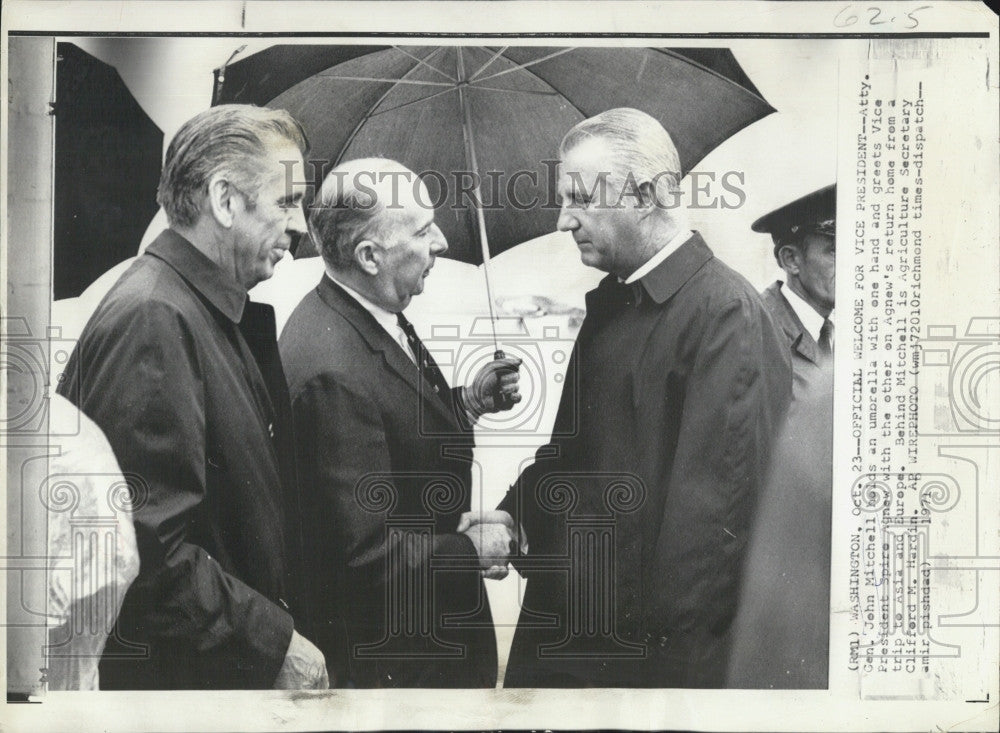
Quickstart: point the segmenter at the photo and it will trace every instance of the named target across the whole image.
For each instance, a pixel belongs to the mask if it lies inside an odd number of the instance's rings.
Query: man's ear
[[[370,275],[376,275],[380,267],[380,256],[379,249],[373,241],[365,239],[357,244],[354,251],[354,256],[356,264],[365,272]]]
[[[657,208],[658,204],[657,194],[654,185],[651,181],[646,181],[638,185],[637,190],[638,196],[637,196],[640,207],[639,217],[640,221],[646,218]]]
[[[235,197],[241,195],[229,181],[224,173],[217,173],[210,178],[208,185],[208,207],[214,219],[223,227],[227,229],[232,227],[235,219],[234,211]]]
[[[802,255],[797,246],[785,244],[778,250],[778,261],[782,269],[791,275],[798,275],[800,270]]]

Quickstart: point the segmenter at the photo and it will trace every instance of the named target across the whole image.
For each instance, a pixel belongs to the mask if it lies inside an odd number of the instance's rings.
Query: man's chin
[[[602,266],[602,263],[598,257],[592,252],[580,250],[580,258],[582,263],[586,266],[606,272],[608,271],[606,267]]]
[[[247,283],[247,291],[251,290],[258,285],[263,282],[270,279],[275,274],[275,267],[269,263],[263,263],[252,272],[252,282]]]

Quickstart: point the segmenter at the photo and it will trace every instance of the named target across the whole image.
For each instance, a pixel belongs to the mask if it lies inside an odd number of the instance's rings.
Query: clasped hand
[[[523,547],[524,542],[510,513],[500,510],[477,512],[466,512],[462,514],[456,531],[469,537],[477,551],[482,575],[489,579],[502,579],[509,574],[508,564],[511,556],[516,555],[519,547]]]

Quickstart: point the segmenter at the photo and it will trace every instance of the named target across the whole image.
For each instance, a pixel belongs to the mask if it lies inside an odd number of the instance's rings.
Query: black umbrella
[[[437,220],[449,241],[449,257],[481,265],[485,238],[493,255],[554,229],[557,213],[552,190],[555,150],[563,134],[579,120],[610,108],[628,106],[644,110],[661,121],[674,138],[685,174],[713,148],[741,129],[775,110],[758,93],[728,49],[579,48],[525,47],[428,47],[277,45],[217,70],[214,104],[241,102],[286,109],[302,123],[311,142],[316,178],[344,159],[377,156],[394,158],[424,177],[438,211]],[[482,207],[472,205],[471,185],[478,180]]]
[[[554,189],[556,149],[561,138],[576,122],[614,107],[634,107],[653,115],[672,134],[685,174],[712,149],[742,128],[774,111],[753,86],[728,49],[277,45],[217,70],[213,104],[243,102],[286,109],[302,123],[310,140],[315,182],[340,161],[366,157],[392,157],[421,175],[428,187],[438,223],[450,243],[446,256],[479,265],[514,245],[554,230],[559,211]]]
[[[56,79],[54,249],[53,285],[55,299],[79,296],[100,274],[136,253],[137,244],[157,210],[156,193],[161,167],[163,134],[136,101],[114,67],[100,61],[72,43],[59,42]]]

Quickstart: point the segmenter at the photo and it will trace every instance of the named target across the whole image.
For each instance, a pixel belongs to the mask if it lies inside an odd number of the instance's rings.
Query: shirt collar
[[[641,286],[658,305],[664,303],[674,294],[703,266],[715,256],[697,231],[684,232],[690,236],[675,251],[642,277],[639,282]]]
[[[144,254],[154,256],[164,261],[180,274],[189,284],[227,318],[237,324],[242,320],[243,312],[247,299],[247,292],[216,264],[181,235],[170,229],[165,229],[147,248]]]
[[[653,270],[671,254],[682,246],[692,235],[691,231],[683,228],[668,241],[666,245],[657,252],[625,280],[625,284],[630,284],[639,280]]]
[[[809,304],[792,290],[784,281],[781,286],[780,291],[787,301],[806,330],[815,341],[819,341],[821,330],[825,319]]]
[[[353,288],[346,284],[340,279],[333,276],[328,271],[327,275],[332,280],[374,317],[379,324],[396,340],[397,333],[400,331],[397,314],[389,311],[374,303]]]

